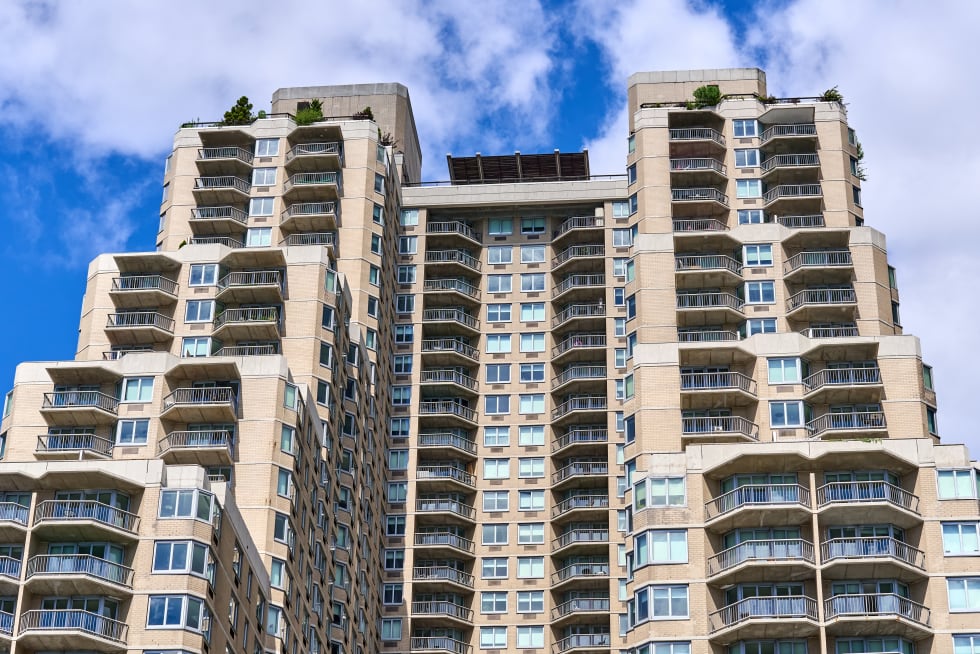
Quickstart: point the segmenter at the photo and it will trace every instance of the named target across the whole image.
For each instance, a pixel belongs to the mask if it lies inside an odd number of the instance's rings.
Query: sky
[[[267,109],[273,91],[279,87],[397,81],[409,87],[422,146],[425,180],[446,180],[445,155],[589,150],[592,173],[625,173],[627,124],[625,97],[627,76],[636,71],[759,66],[766,70],[770,95],[815,96],[836,85],[847,103],[849,120],[864,146],[867,175],[863,195],[866,223],[887,234],[890,263],[897,268],[904,331],[921,336],[924,360],[934,366],[942,441],[970,444],[974,457],[980,456],[980,435],[972,426],[973,370],[980,369],[980,350],[967,345],[980,331],[980,305],[965,289],[980,263],[980,205],[970,197],[980,181],[980,132],[970,119],[980,101],[980,74],[975,64],[976,26],[980,24],[980,3],[968,1],[868,0],[696,0],[538,1],[376,0],[365,2],[279,0],[273,5],[236,1],[171,0],[72,2],[5,0],[0,7],[0,170],[9,199],[0,217],[0,265],[6,272],[5,303],[20,312],[2,324],[7,335],[0,350],[0,388],[10,388],[17,362],[73,358],[88,262],[101,252],[153,250],[165,158],[182,121],[219,119],[241,94],[251,98],[256,110]]]

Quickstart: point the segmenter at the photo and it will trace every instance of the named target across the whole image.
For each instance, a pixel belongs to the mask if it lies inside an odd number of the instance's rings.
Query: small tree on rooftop
[[[370,106],[366,106],[365,108],[358,112],[354,113],[352,117],[356,120],[374,120],[373,113]]]
[[[318,99],[314,99],[310,101],[309,106],[297,111],[295,118],[297,125],[308,125],[323,118],[322,107],[322,102]]]
[[[721,100],[721,93],[718,85],[706,85],[697,88],[693,93],[694,99],[694,104],[698,108],[717,105]]]
[[[253,104],[250,103],[247,96],[241,96],[234,106],[224,114],[223,124],[228,125],[246,125],[251,123],[255,119],[252,114]]]
[[[827,102],[834,102],[844,105],[844,99],[837,86],[835,86],[827,90],[820,96],[820,100]]]

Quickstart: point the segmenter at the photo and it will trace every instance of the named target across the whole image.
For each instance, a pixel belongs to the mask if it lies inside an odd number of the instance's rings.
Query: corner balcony
[[[671,174],[694,182],[701,181],[708,183],[716,183],[727,179],[727,168],[722,161],[708,157],[699,157],[695,158],[671,158],[669,162]]]
[[[463,249],[444,249],[442,250],[427,250],[425,254],[426,271],[436,270],[444,271],[448,274],[463,272],[463,273],[482,272],[482,262]]]
[[[572,480],[605,477],[609,475],[609,467],[607,462],[603,461],[590,461],[575,461],[570,463],[555,471],[552,475],[552,485],[556,486]]]
[[[827,633],[834,636],[899,636],[915,641],[932,636],[931,611],[923,605],[896,594],[884,593],[869,594],[837,595],[824,600],[824,615]]]
[[[282,273],[277,270],[267,270],[263,271],[231,272],[218,280],[216,298],[224,302],[235,304],[270,303],[280,303],[283,298],[283,284]]]
[[[291,204],[280,213],[280,228],[285,231],[294,232],[332,232],[337,229],[338,225],[337,213],[339,208],[335,202],[329,201],[327,202],[299,202]]]
[[[715,218],[681,218],[672,220],[672,228],[676,236],[679,236],[691,233],[700,233],[707,232],[712,233],[725,232],[729,229],[727,223]]]
[[[808,184],[789,184],[776,186],[770,189],[764,194],[763,199],[764,203],[768,207],[779,201],[811,200],[822,198],[822,189],[820,183],[810,183]]]
[[[342,194],[342,186],[339,172],[329,171],[307,172],[293,174],[283,182],[283,201],[288,203],[301,202],[311,202],[316,203],[334,201],[338,200]]]
[[[250,176],[252,169],[253,153],[241,147],[233,146],[225,146],[223,147],[206,147],[198,149],[197,164],[198,171],[202,174],[215,175],[236,175]]]
[[[477,457],[477,443],[471,439],[465,430],[457,429],[442,429],[430,431],[422,431],[417,435],[418,447],[428,452],[446,450],[445,454],[462,455],[469,457]]]
[[[865,401],[876,401],[882,384],[879,367],[827,368],[818,371],[803,380],[804,393],[808,398],[821,397],[821,403],[834,404],[844,404]],[[880,423],[884,427],[884,418],[882,414]],[[876,422],[878,418],[869,418]]]
[[[462,623],[467,626],[472,626],[473,620],[473,611],[465,606],[448,601],[412,601],[411,606],[411,611],[413,622],[434,618],[440,621],[447,620],[451,622]]]
[[[41,413],[49,423],[57,425],[103,425],[114,424],[117,419],[119,399],[98,391],[58,391],[44,394],[41,409]]]
[[[583,304],[573,304],[562,307],[552,319],[552,328],[575,326],[580,329],[596,329],[605,324],[606,308],[603,302]]]
[[[457,300],[477,304],[480,302],[481,292],[478,287],[461,278],[438,278],[436,279],[427,279],[423,281],[423,292],[435,296],[445,295],[455,301]]]
[[[766,144],[772,141],[788,139],[816,139],[817,134],[815,124],[813,123],[801,123],[799,124],[785,124],[773,125],[764,130],[761,136],[761,143]]]
[[[671,188],[671,199],[673,203],[692,203],[714,205],[719,205],[727,209],[729,206],[728,196],[721,191],[712,187],[697,187],[693,188]]]
[[[428,242],[438,242],[442,240],[453,240],[460,239],[465,243],[480,246],[482,242],[482,236],[481,232],[474,230],[471,225],[462,221],[456,220],[450,221],[439,221],[427,222],[425,231],[427,235]]]
[[[229,205],[222,206],[203,206],[192,208],[191,215],[189,223],[195,234],[225,234],[233,232],[244,233],[248,222],[248,214],[240,208]]]
[[[552,289],[552,302],[563,298],[567,300],[603,297],[605,288],[605,274],[570,274],[563,279]]]
[[[552,410],[551,421],[561,421],[571,417],[583,419],[596,419],[601,416],[594,415],[600,413],[604,416],[608,408],[608,403],[606,395],[588,395],[568,398]]]
[[[61,433],[59,434],[44,434],[38,435],[35,457],[39,459],[52,460],[67,460],[108,459],[112,458],[114,441],[87,433]]]
[[[569,635],[559,640],[552,646],[552,654],[563,654],[567,652],[606,652],[610,651],[611,643],[611,635],[608,633],[585,633]]]
[[[783,171],[795,171],[801,169],[820,167],[819,156],[815,153],[808,153],[806,154],[780,154],[769,157],[762,162],[762,177],[765,178],[774,172]]]
[[[22,568],[22,563],[21,559],[4,556],[0,558],[0,591],[7,595],[17,595],[20,588],[20,579]],[[0,635],[9,635],[9,629],[4,630],[4,619],[2,613],[0,613]]]
[[[569,553],[573,550],[577,553],[594,552],[608,552],[609,536],[608,528],[603,529],[597,528],[573,528],[562,533],[552,541],[552,554]]]
[[[590,269],[600,267],[604,264],[605,246],[601,244],[587,244],[583,245],[571,245],[552,258],[551,267],[552,273],[561,270],[573,270]]]
[[[421,350],[423,361],[438,365],[471,364],[479,361],[479,350],[457,338],[431,338],[421,340]]]
[[[812,636],[819,631],[817,604],[815,599],[805,596],[783,596],[779,597],[757,597],[745,598],[708,615],[710,640],[726,644],[741,640],[800,638]]]
[[[151,309],[176,302],[177,296],[177,282],[161,275],[136,275],[136,276],[113,277],[110,295],[117,307]]]
[[[235,341],[264,341],[277,340],[281,337],[280,326],[280,308],[276,306],[262,306],[260,307],[234,308],[226,309],[214,318],[212,336],[220,340]]]
[[[73,609],[61,609],[59,610],[28,610],[20,616],[17,643],[32,651],[72,651],[85,650],[106,653],[125,652],[127,648],[128,625],[124,622],[112,619],[97,613]]]
[[[584,620],[592,620],[600,616],[608,616],[610,612],[610,599],[606,597],[577,597],[566,601],[552,608],[551,619],[553,625],[574,623],[579,623]]]
[[[571,387],[594,386],[598,386],[604,388],[607,377],[606,365],[571,365],[566,368],[556,377],[552,381],[552,392]]]
[[[201,177],[195,178],[193,194],[200,205],[218,205],[248,202],[252,183],[240,177],[228,175]]]
[[[601,240],[604,227],[604,217],[590,216],[580,216],[570,217],[563,221],[559,227],[553,232],[552,245],[557,248],[556,242],[562,241],[571,240],[577,241],[581,240],[590,241]]]
[[[719,533],[725,533],[733,529],[752,526],[756,527],[797,525],[809,519],[811,514],[811,501],[809,488],[796,484],[761,484],[741,486],[707,502],[705,506],[705,516],[706,528]]]
[[[786,309],[788,316],[792,316],[794,320],[815,321],[826,321],[827,316],[850,316],[857,303],[855,291],[851,288],[830,288],[828,289],[805,289],[791,296],[786,303]]]
[[[238,411],[238,397],[232,387],[200,387],[178,388],[164,398],[161,418],[184,423],[224,423],[237,421]]]
[[[924,552],[892,537],[861,537],[859,538],[840,538],[828,540],[821,545],[821,557],[823,565],[823,577],[827,579],[867,579],[880,578],[897,579],[906,583],[916,581],[926,577]]]
[[[817,489],[817,507],[819,515],[825,524],[894,524],[906,529],[922,524],[922,518],[919,512],[919,497],[899,487],[884,481],[862,481],[860,482],[834,482],[823,485]]]
[[[118,539],[132,540],[138,538],[140,519],[138,515],[94,500],[47,500],[39,502],[35,509],[34,518],[34,532],[41,540],[60,542],[113,540]]]
[[[26,532],[30,511],[29,507],[18,504],[14,502],[0,502],[0,535],[5,537],[6,542],[22,541]]]
[[[567,454],[573,451],[579,453],[585,450],[605,453],[608,440],[608,429],[601,424],[593,425],[572,425],[552,442],[552,454],[562,453]]]
[[[610,568],[608,560],[597,560],[593,561],[582,561],[563,566],[551,575],[552,587],[574,582],[584,582],[588,585],[607,583],[610,573]]]
[[[421,372],[420,381],[421,385],[443,389],[451,393],[460,392],[471,395],[476,395],[478,391],[478,381],[455,368],[424,368]]]
[[[671,143],[686,142],[702,142],[722,148],[726,148],[726,142],[724,136],[716,130],[711,128],[696,127],[694,128],[674,128],[669,130],[669,139]]]
[[[126,344],[159,343],[169,342],[173,338],[174,326],[174,319],[154,311],[133,311],[108,314],[105,329],[106,333],[114,343]]]
[[[596,351],[605,351],[607,346],[605,333],[569,333],[551,349],[553,363],[558,364],[559,361],[590,359],[594,358]]]
[[[575,495],[565,498],[552,508],[552,519],[574,517],[575,519],[594,518],[599,516],[608,515],[610,505],[608,494],[584,494]]]
[[[726,585],[750,582],[801,580],[812,576],[815,569],[814,547],[812,543],[801,539],[785,539],[781,540],[756,540],[744,541],[707,559],[707,576],[712,583]]]
[[[69,555],[35,555],[27,561],[25,582],[31,592],[37,595],[59,595],[63,596],[80,595],[127,594],[132,591],[134,571],[130,568],[117,563],[90,555]]]
[[[419,463],[416,467],[416,482],[420,490],[433,491],[431,490],[456,491],[460,490],[467,491],[476,490],[476,477],[464,469],[448,463],[444,464],[437,464]]]
[[[811,439],[826,439],[838,437],[851,438],[860,437],[866,434],[872,437],[886,432],[887,428],[884,412],[880,411],[866,411],[862,412],[830,413],[819,416],[808,422],[806,426]]]
[[[423,497],[416,500],[415,511],[419,514],[440,514],[440,518],[460,518],[468,522],[475,522],[476,516],[476,511],[474,507],[457,500],[450,497],[435,497],[427,498]]]
[[[421,400],[419,403],[419,412],[420,418],[436,417],[443,418],[448,418],[452,420],[465,423],[466,426],[475,427],[477,423],[477,416],[476,411],[459,400],[451,399],[438,399],[436,400]]]
[[[756,383],[753,378],[739,372],[729,371],[725,372],[681,372],[680,390],[682,394],[705,395],[717,396],[719,394],[737,404],[745,404],[756,401]],[[728,402],[722,402],[727,406],[733,406]],[[714,407],[718,403],[712,400]]]
[[[741,262],[729,256],[720,254],[699,254],[695,255],[675,255],[675,271],[678,276],[678,285],[684,284],[699,288],[717,286],[731,286],[741,283],[743,266]]]
[[[285,157],[285,166],[288,172],[326,170],[339,171],[343,166],[343,156],[342,143],[335,141],[315,142],[297,144],[287,151]]]
[[[800,277],[804,284],[835,283],[840,283],[848,281],[853,273],[853,263],[851,254],[849,250],[842,250],[806,251],[797,253],[784,262],[783,266],[784,278]]]
[[[337,238],[336,232],[318,232],[289,234],[279,242],[279,246],[324,246],[335,247]]]
[[[412,636],[410,639],[410,646],[411,652],[437,652],[451,654],[471,654],[472,650],[472,646],[464,642],[456,640],[447,636]]]
[[[221,430],[211,431],[173,431],[158,441],[157,450],[157,455],[169,464],[212,466],[227,466],[233,464],[233,438],[230,431]]]
[[[446,531],[444,532],[416,532],[414,539],[414,545],[416,549],[426,549],[425,555],[440,556],[446,552],[450,557],[461,553],[471,555],[475,553],[475,545],[473,541],[460,536],[452,532]],[[434,553],[429,550],[436,550]]]
[[[472,590],[474,585],[474,579],[472,575],[450,566],[414,566],[412,577],[413,582],[424,584],[427,589],[433,586],[441,588],[445,587],[450,592],[461,588],[465,590]]]
[[[682,438],[686,443],[701,442],[731,441],[740,442],[751,442],[758,441],[758,425],[741,416],[693,416],[691,417],[682,417]]]

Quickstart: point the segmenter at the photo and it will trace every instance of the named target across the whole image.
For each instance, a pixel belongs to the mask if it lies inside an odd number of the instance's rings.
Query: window
[[[208,616],[207,609],[203,600],[192,596],[176,595],[150,595],[147,613],[147,628],[184,628],[195,631],[207,631],[208,625]]]
[[[517,613],[541,613],[544,611],[543,602],[543,591],[517,591]]]
[[[803,403],[798,401],[770,401],[770,426],[774,428],[794,428],[804,426],[804,410]]]
[[[399,375],[410,374],[413,367],[413,359],[412,355],[395,355],[392,360],[393,372],[394,374]]]
[[[923,384],[925,389],[930,390],[934,390],[933,374],[933,370],[931,366],[923,364],[922,369]]]
[[[295,455],[295,429],[286,425],[282,425],[280,439],[280,450],[286,454]]]
[[[747,120],[733,120],[733,133],[735,137],[754,137],[758,136],[758,125],[757,121],[753,119]]]
[[[405,535],[406,527],[406,515],[388,515],[386,518],[386,528],[385,535],[389,537],[401,537]]]
[[[374,190],[375,192],[383,195],[385,192],[385,179],[383,175],[376,173],[374,181]]]
[[[503,545],[508,543],[508,524],[496,524],[492,523],[482,525],[482,543],[485,545]]]
[[[637,194],[633,194],[628,198],[629,206],[629,214],[632,215],[638,212],[638,199]]]
[[[627,348],[614,348],[614,367],[619,368],[625,368],[627,364],[628,352]]]
[[[762,333],[776,333],[776,318],[765,318],[763,319],[751,319],[746,322],[746,335],[749,336]]]
[[[626,321],[630,320],[636,317],[636,296],[637,295],[633,294],[625,298],[626,314]]]
[[[980,611],[980,577],[974,577],[970,578],[953,578],[947,579],[947,583],[949,600],[949,608],[951,612],[971,612]]]
[[[521,247],[521,263],[540,263],[545,262],[545,245],[526,245]]]
[[[861,189],[856,186],[852,186],[852,199],[854,204],[860,207],[862,206]]]
[[[149,419],[139,419],[137,420],[120,420],[117,426],[116,443],[120,445],[133,445],[146,444],[149,424]]]
[[[490,246],[488,249],[488,264],[496,265],[512,263],[512,246]]]
[[[371,252],[378,255],[382,254],[382,245],[381,236],[377,234],[372,234],[370,248]]]
[[[499,626],[493,626],[489,627],[480,627],[480,649],[505,649],[507,646],[507,627]]]
[[[543,425],[527,425],[519,427],[519,446],[544,446],[544,431],[545,429]]]
[[[412,343],[414,339],[414,325],[405,325],[401,324],[399,325],[395,325],[394,334],[394,339],[395,343],[403,344],[406,343]]]
[[[488,447],[501,447],[509,445],[509,427],[496,427],[488,426],[484,428],[484,445]]]
[[[386,549],[384,552],[384,570],[402,570],[404,567],[404,549]]]
[[[266,139],[256,139],[255,150],[255,156],[260,157],[270,157],[277,156],[279,151],[279,138],[268,138]]]
[[[517,647],[527,649],[540,649],[544,647],[544,626],[517,626]]]
[[[284,397],[284,407],[291,409],[296,410],[298,399],[298,389],[295,385],[289,384],[285,384]]]
[[[653,530],[638,535],[634,540],[633,566],[636,567],[651,564],[688,563],[688,543],[686,530]]]
[[[391,401],[393,406],[405,406],[411,404],[411,395],[412,387],[408,385],[400,385],[398,386],[392,386]]]
[[[519,458],[519,478],[544,478],[544,458]]]
[[[389,426],[389,432],[392,438],[397,439],[408,438],[410,426],[410,418],[400,417],[398,418],[391,418]]]
[[[521,490],[519,493],[519,510],[524,511],[536,511],[544,509],[545,499],[545,491],[541,490]]]
[[[126,402],[149,402],[152,398],[154,377],[138,377],[136,378],[127,378],[123,380],[123,389],[121,401]]]
[[[945,556],[953,556],[976,555],[980,554],[980,523],[974,522],[962,522],[958,523],[942,523],[942,530]]]
[[[388,465],[390,470],[407,470],[409,454],[408,450],[402,449],[390,450],[388,453]]]
[[[485,409],[484,413],[487,415],[502,415],[510,413],[510,407],[509,403],[510,397],[509,395],[487,395],[485,398]]]
[[[500,613],[507,613],[507,592],[503,591],[483,591],[481,594],[481,613],[485,614]]]
[[[630,203],[627,201],[614,201],[612,204],[612,214],[613,218],[628,218],[630,214]]]
[[[274,540],[278,542],[292,546],[293,535],[293,531],[290,525],[288,515],[282,513],[276,512],[274,518]]]
[[[492,236],[503,236],[513,234],[513,220],[510,218],[494,218],[489,220],[488,225],[488,234]]]
[[[775,301],[774,281],[760,281],[758,282],[746,282],[745,287],[747,304],[773,304]]]
[[[544,578],[544,561],[543,557],[518,557],[517,578]]]
[[[505,479],[509,478],[509,459],[505,458],[489,458],[484,460],[484,479]]]
[[[253,169],[252,182],[252,186],[273,186],[276,182],[276,167],[269,167],[267,168],[257,168]]]
[[[391,482],[387,484],[387,501],[394,504],[405,503],[407,496],[407,482]]]
[[[956,469],[952,470],[937,470],[938,488],[938,499],[972,499],[977,497],[975,487],[975,476],[973,470],[969,469]]]
[[[380,268],[370,264],[369,269],[369,284],[376,286],[380,286]]]
[[[520,305],[521,309],[521,313],[520,320],[523,322],[536,322],[545,320],[545,303],[523,303]]]
[[[509,491],[483,491],[483,512],[497,512],[509,510]]]
[[[374,203],[372,213],[372,218],[373,222],[380,225],[384,225],[384,209],[381,205]]]
[[[413,255],[417,253],[418,236],[401,236],[399,239],[398,253],[401,255]]]
[[[511,318],[511,304],[507,303],[501,304],[487,304],[487,322],[510,322]]]
[[[181,357],[187,358],[200,357],[206,357],[210,355],[211,351],[211,341],[210,337],[184,337],[182,340],[181,353]]]
[[[544,523],[524,523],[518,525],[518,544],[544,544]]]
[[[545,277],[543,273],[525,273],[521,275],[521,292],[539,292],[545,290]]]
[[[613,247],[628,247],[632,245],[633,241],[633,234],[631,229],[627,228],[619,229],[612,229]]]
[[[396,313],[401,314],[411,314],[415,308],[415,294],[398,294],[396,297]]]
[[[793,384],[802,382],[801,369],[801,360],[798,358],[768,358],[768,380],[769,384]]]
[[[738,224],[761,224],[766,222],[763,210],[753,209],[751,210],[737,210]]]
[[[284,560],[273,558],[270,567],[270,583],[272,587],[284,590],[288,590],[288,573],[286,570],[286,563]]]
[[[758,198],[762,196],[762,185],[761,180],[755,179],[740,179],[736,181],[736,198]]]
[[[631,623],[636,624],[652,619],[686,619],[688,615],[688,586],[651,586],[641,589],[634,594],[634,599],[630,601]]]
[[[380,622],[380,639],[383,641],[399,641],[402,637],[402,618],[382,618]]]
[[[187,300],[185,310],[185,322],[189,323],[198,322],[209,322],[213,320],[214,314],[214,300]]]
[[[413,284],[416,280],[416,265],[404,265],[402,266],[398,266],[397,271],[397,283],[401,285]],[[373,284],[378,285],[376,280]]]
[[[521,234],[540,234],[544,233],[546,226],[546,219],[543,217],[528,217],[524,218],[521,218]]]
[[[744,265],[749,266],[773,266],[772,248],[772,244],[757,244],[755,245],[747,245],[743,246],[743,255]]]
[[[486,558],[481,558],[481,577],[485,579],[500,579],[508,577],[508,561],[506,557],[496,557]]]
[[[543,382],[545,379],[545,369],[543,363],[534,363],[532,364],[520,364],[520,381],[523,383],[532,383]]]
[[[933,435],[938,435],[937,414],[936,409],[927,406],[926,408],[927,426],[928,432]]]
[[[755,167],[759,166],[759,149],[735,149],[735,167]]]
[[[218,264],[194,264],[190,267],[189,282],[189,286],[205,286],[217,284],[218,274]]]
[[[512,291],[512,277],[508,274],[504,274],[496,275],[492,274],[487,276],[487,289],[488,293],[507,293]]]
[[[397,583],[387,583],[383,585],[383,605],[399,605],[403,603],[403,592],[404,588],[403,584]]]
[[[545,401],[544,394],[521,394],[519,397],[519,414],[540,414],[544,412],[545,406]]]
[[[492,384],[509,383],[511,378],[510,371],[510,364],[486,364],[486,382]]]
[[[617,277],[625,277],[626,273],[626,265],[630,258],[622,257],[614,257],[613,260],[613,275]]]
[[[646,489],[634,492],[634,503],[637,509],[642,508],[635,500],[639,496],[644,499],[643,506],[661,507],[668,506],[684,506],[686,502],[685,478],[673,477],[652,477],[646,480]],[[641,481],[637,486],[641,486],[645,483]]]
[[[419,209],[403,209],[400,213],[399,221],[401,226],[415,226],[419,224]]]
[[[258,227],[254,228],[249,228],[246,233],[246,241],[245,245],[249,247],[261,247],[271,245],[271,228],[267,227]]]
[[[524,333],[520,335],[520,352],[545,352],[545,333]]]
[[[208,546],[192,541],[158,541],[154,544],[153,573],[193,573],[204,577],[208,571]]]
[[[487,353],[509,353],[511,350],[511,334],[489,334],[485,337],[487,341],[486,348]]]

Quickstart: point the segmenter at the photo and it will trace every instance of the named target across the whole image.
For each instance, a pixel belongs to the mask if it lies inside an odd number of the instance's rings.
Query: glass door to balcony
[[[736,475],[723,480],[721,486],[722,494],[738,491],[732,494],[732,501],[738,505],[748,503],[783,503],[799,501],[799,491],[797,475],[793,474],[752,474]]]
[[[857,471],[829,472],[825,474],[826,496],[826,501],[857,501],[864,500],[885,499],[890,496],[885,485],[898,486],[899,482],[898,476],[887,471],[877,470],[879,471]]]
[[[807,615],[806,599],[804,595],[804,585],[799,583],[787,583],[783,584],[742,584],[726,590],[726,604],[730,606],[739,604],[739,617],[776,617],[799,616]]]
[[[836,615],[858,615],[899,614],[911,610],[911,604],[905,600],[910,598],[908,586],[894,580],[868,580],[864,581],[848,581],[834,582],[831,586],[831,601]]]
[[[40,627],[47,629],[80,629],[99,634],[108,633],[102,618],[118,619],[118,601],[107,597],[93,596],[77,596],[75,597],[52,597],[44,598],[41,603]]]
[[[726,534],[723,539],[723,547],[726,551],[739,545],[735,559],[739,562],[752,559],[797,559],[803,557],[803,542],[801,538],[801,531],[799,527],[780,528],[740,529]]]
[[[828,559],[867,556],[884,556],[896,554],[897,544],[904,542],[904,530],[892,525],[858,525],[854,526],[834,526],[827,529],[827,545]]]

